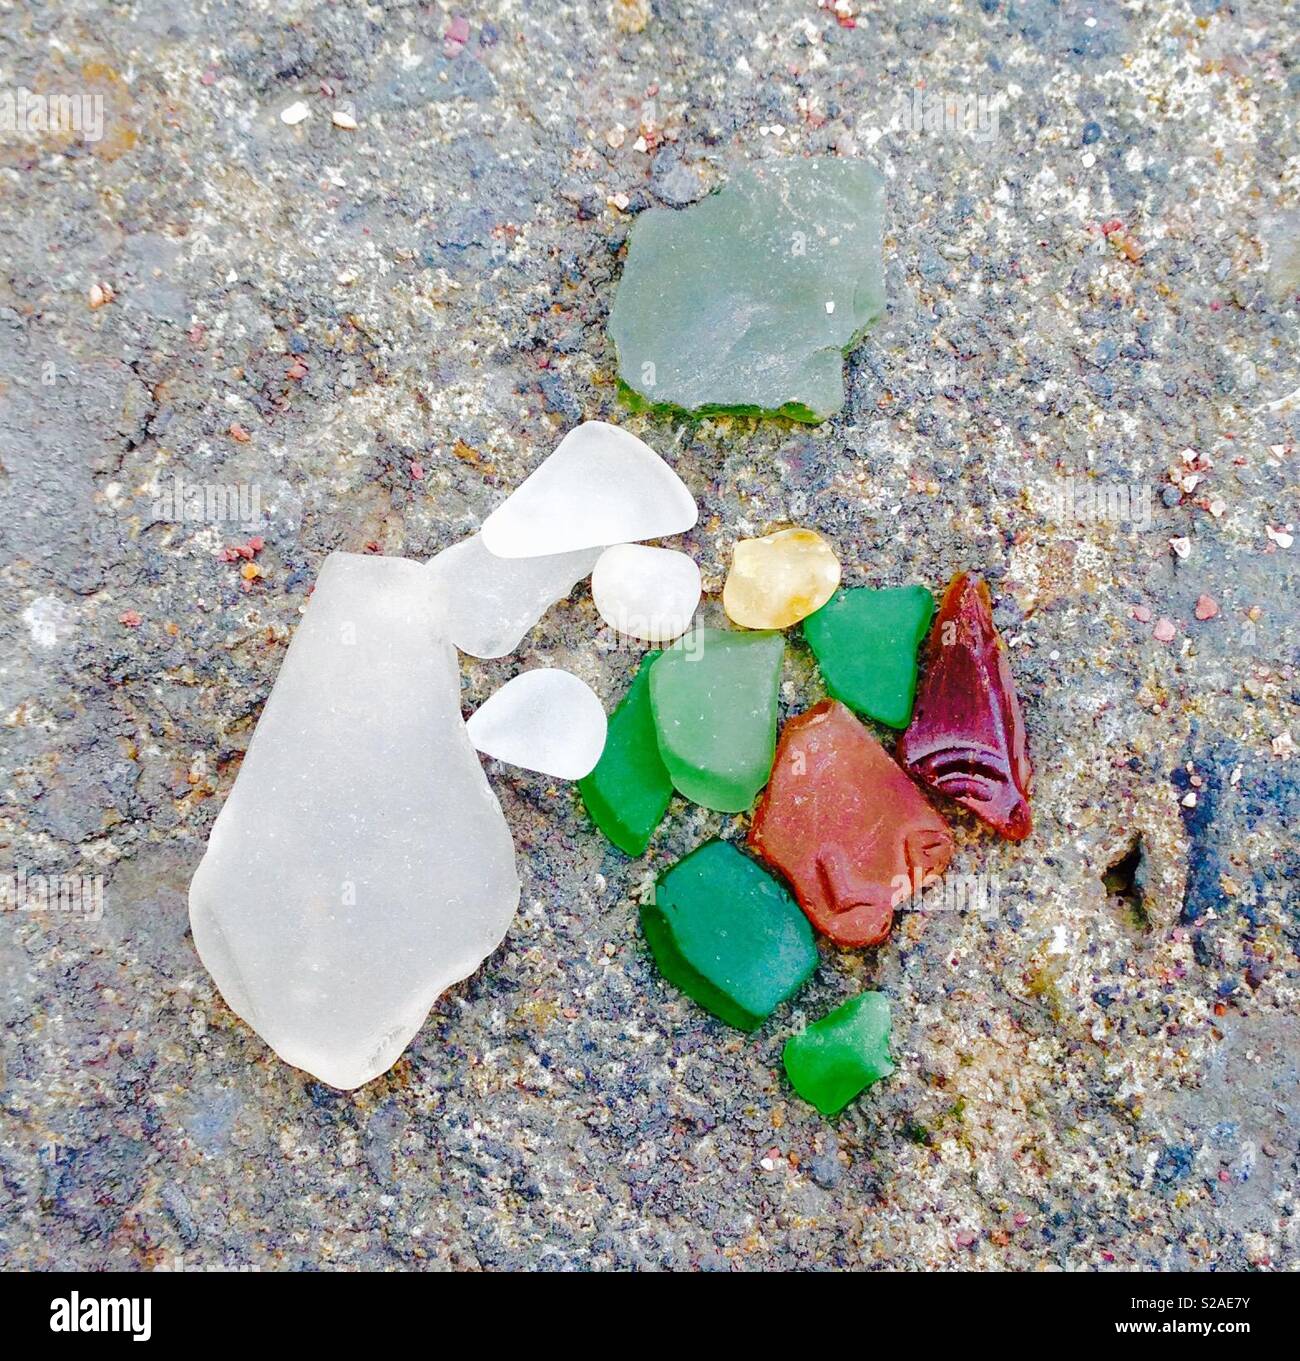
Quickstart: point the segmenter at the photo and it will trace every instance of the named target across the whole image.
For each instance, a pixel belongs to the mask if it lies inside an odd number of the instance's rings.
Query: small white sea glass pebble
[[[484,522],[481,533],[485,547],[498,557],[517,558],[549,555],[612,544],[660,538],[687,530],[696,523],[698,513],[694,499],[672,468],[651,448],[626,430],[600,421],[588,421],[569,432],[554,451]]]
[[[597,609],[603,620],[622,634],[657,644],[671,641],[687,631],[701,598],[701,576],[697,564],[685,552],[639,544],[619,544],[606,549],[595,565],[592,578],[592,596]]]
[[[557,668],[542,668],[524,672],[502,685],[466,722],[470,740],[478,751],[507,763],[562,779],[576,780],[588,775],[600,759],[606,739],[606,718],[600,700],[584,682],[570,672]]]

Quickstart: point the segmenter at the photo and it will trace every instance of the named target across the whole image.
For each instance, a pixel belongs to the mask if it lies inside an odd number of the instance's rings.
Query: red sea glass
[[[947,866],[954,846],[945,822],[873,735],[843,704],[829,699],[785,723],[771,776],[748,837],[752,849],[787,878],[812,925],[842,946],[878,945],[889,933],[895,907]]]
[[[1032,773],[1021,712],[1005,649],[993,623],[989,589],[980,577],[963,572],[954,577],[946,590],[927,644],[924,668],[911,723],[899,741],[897,755],[909,772],[924,785],[957,801],[1004,837],[1018,842],[1030,834],[1032,822],[1028,796]]]

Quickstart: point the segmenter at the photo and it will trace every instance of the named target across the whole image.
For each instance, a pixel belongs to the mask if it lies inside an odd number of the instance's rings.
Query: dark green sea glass
[[[703,845],[659,876],[654,902],[641,907],[642,926],[659,968],[667,979],[722,1021],[744,1030],[752,1030],[803,986],[816,966],[818,957],[810,925],[787,890],[758,864],[728,843],[715,839]]]
[[[838,591],[822,609],[802,620],[804,634],[816,657],[829,694],[854,711],[895,729],[906,729],[911,717],[917,688],[918,650],[930,625],[935,606],[930,590],[922,586],[879,589],[857,588]]]
[[[884,994],[864,991],[787,1041],[782,1058],[789,1078],[797,1093],[825,1115],[834,1115],[870,1085],[893,1073],[894,1066],[889,1057],[890,1009]]]
[[[651,651],[642,662],[626,695],[609,718],[606,742],[600,761],[589,775],[578,781],[578,788],[595,823],[611,842],[630,856],[642,856],[667,809],[674,788],[659,751],[649,692],[651,666],[660,654]]]

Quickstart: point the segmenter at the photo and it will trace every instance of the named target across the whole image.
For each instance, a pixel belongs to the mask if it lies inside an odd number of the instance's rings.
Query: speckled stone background
[[[915,4],[642,0],[473,4],[60,3],[7,6],[0,30],[0,88],[103,93],[109,118],[101,142],[0,133],[0,557],[3,871],[103,875],[103,918],[10,911],[0,917],[0,1255],[18,1267],[518,1267],[1293,1268],[1300,1264],[1298,1169],[1296,620],[1297,206],[1295,11],[1278,0]],[[851,582],[932,584],[974,566],[992,581],[1037,760],[1035,836],[1012,848],[959,817],[956,871],[996,891],[984,909],[912,911],[879,952],[824,952],[814,984],[752,1037],[719,1026],[657,977],[636,928],[636,900],[654,871],[710,834],[744,824],[678,804],[646,860],[631,864],[590,829],[570,787],[491,767],[520,855],[524,903],[502,949],[442,1000],[399,1065],[357,1093],[337,1094],[282,1064],[227,1010],[192,950],[184,894],[324,555],[333,549],[425,556],[465,535],[584,416],[621,419],[670,458],[702,503],[689,546],[718,592],[733,538],[798,519],[834,540]],[[888,315],[848,362],[848,405],[822,427],[621,416],[605,323],[632,216],[654,203],[689,204],[746,160],[817,153],[871,158],[886,175]],[[899,1072],[832,1122],[794,1098],[779,1068],[785,1035],[866,984],[891,996]],[[466,710],[525,665],[566,665],[615,702],[637,657],[612,645],[581,586],[505,662],[464,665]],[[255,559],[222,560],[245,530],[159,516],[153,498],[176,478],[258,487],[266,517]],[[923,101],[979,95],[997,135],[911,130],[897,101],[920,89]],[[1052,513],[1050,490],[1129,489],[1151,512],[1119,521]],[[797,631],[788,647],[787,710],[821,694]]]

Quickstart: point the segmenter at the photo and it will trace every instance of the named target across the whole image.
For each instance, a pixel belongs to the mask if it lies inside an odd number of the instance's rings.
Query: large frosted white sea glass
[[[520,890],[511,835],[461,719],[457,657],[448,639],[444,591],[425,563],[337,553],[327,559],[190,888],[190,915],[196,948],[228,1004],[287,1062],[338,1088],[355,1088],[381,1074],[399,1057],[444,989],[473,972],[501,940],[515,913]]]

